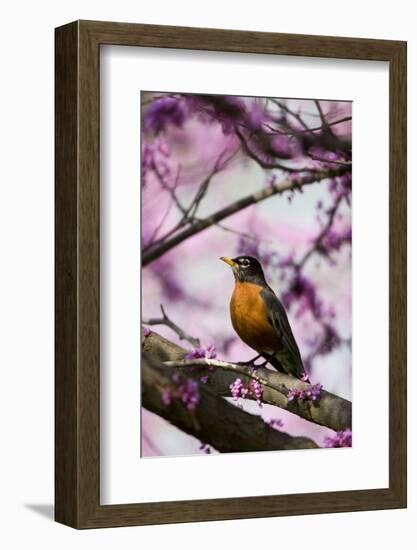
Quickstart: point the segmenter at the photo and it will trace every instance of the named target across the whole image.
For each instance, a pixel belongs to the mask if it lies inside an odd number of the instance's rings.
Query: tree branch
[[[307,133],[312,133],[313,131],[305,122],[299,113],[297,113],[292,110],[284,103],[278,100],[273,98],[269,98],[272,103],[273,103],[288,114],[297,120]]]
[[[339,194],[334,203],[328,212],[328,218],[325,225],[315,239],[312,248],[306,252],[299,262],[296,263],[294,267],[297,269],[301,269],[307,261],[315,252],[320,251],[324,239],[333,225],[334,220],[338,209],[344,198],[344,194]]]
[[[270,426],[264,422],[262,418],[245,412],[229,403],[217,395],[202,383],[199,388],[199,401],[195,410],[190,412],[180,399],[174,399],[169,406],[164,404],[161,398],[161,391],[166,390],[175,391],[176,386],[172,379],[172,369],[157,363],[149,353],[144,353],[142,357],[141,377],[142,375],[142,404],[145,408],[162,417],[183,431],[210,445],[221,452],[265,451],[295,449],[317,448],[316,444],[311,440],[305,437],[293,437]]]
[[[275,160],[269,161],[264,159],[256,153],[240,129],[237,127],[235,130],[236,134],[240,141],[242,147],[245,153],[253,160],[263,168],[268,170],[279,169],[291,173],[312,172],[312,173],[316,172],[316,168],[306,167],[292,167],[281,163]],[[267,152],[263,151],[267,158],[269,154],[270,156],[271,151]]]
[[[235,213],[275,195],[283,193],[287,191],[299,189],[306,185],[318,182],[331,177],[335,177],[341,175],[347,171],[347,167],[343,166],[335,169],[321,170],[302,176],[287,178],[279,184],[275,184],[245,197],[220,210],[204,219],[196,220],[193,224],[168,240],[163,242],[147,251],[142,253],[142,266],[144,267],[187,239],[212,226]]]
[[[329,164],[334,164],[338,165],[351,166],[352,162],[351,161],[341,160],[332,160],[323,158],[313,154],[307,152],[306,154],[313,160]]]
[[[288,132],[282,131],[267,124],[265,125],[268,129],[275,133],[279,133],[281,135],[290,135],[297,136],[302,133],[308,132],[309,133],[318,131],[322,131],[324,129],[323,125],[311,128],[308,128],[308,130],[303,130]],[[336,120],[332,122],[328,122],[326,126],[329,127],[337,125],[344,122],[351,121],[353,117],[347,116],[340,119]]]
[[[329,150],[346,150],[347,145],[350,150],[351,148],[351,142],[346,143],[333,132],[331,128],[334,124],[328,122],[320,106],[319,102],[315,102],[318,113],[322,123],[320,135],[315,133],[319,128],[310,128],[302,118],[300,114],[292,110],[279,100],[270,98],[270,101],[277,106],[283,111],[297,120],[304,130],[295,129],[292,124],[286,124],[290,129],[294,136],[300,138],[302,134],[305,134],[307,142],[310,142],[310,146],[314,144],[318,144]],[[339,123],[351,119],[351,117],[346,117],[335,123]]]
[[[163,189],[171,195],[172,201],[183,215],[176,225],[169,230],[161,237],[155,240],[155,236],[163,222],[161,222],[160,226],[155,230],[153,235],[149,242],[142,249],[143,254],[147,254],[151,250],[167,241],[167,239],[182,229],[194,224],[197,219],[196,214],[201,202],[206,195],[213,177],[225,169],[228,164],[240,149],[240,145],[229,157],[225,158],[227,151],[223,151],[216,160],[211,171],[198,186],[197,192],[188,207],[185,207],[178,198],[176,192],[179,180],[180,167],[179,167],[173,187],[170,187],[165,181],[163,177],[158,171],[155,165],[154,171]]]
[[[236,155],[240,148],[240,146],[234,151],[226,158],[227,150],[223,151],[218,157],[211,171],[199,186],[196,194],[194,198],[187,211],[188,218],[195,218],[201,202],[206,195],[210,184],[214,176],[224,170],[227,165],[232,158]]]
[[[185,340],[195,347],[200,347],[200,340],[188,334],[176,324],[167,316],[163,306],[161,303],[160,307],[162,314],[162,318],[152,318],[142,319],[142,323],[146,325],[163,325],[167,326],[175,332],[178,336],[180,340]]]
[[[231,396],[230,386],[238,375],[246,385],[253,378],[263,385],[262,402],[282,408],[307,420],[330,428],[336,431],[351,427],[351,403],[347,400],[323,390],[318,401],[300,400],[288,401],[288,389],[295,387],[300,390],[310,388],[309,384],[284,374],[264,368],[254,369],[250,367],[222,361],[206,359],[183,361],[186,350],[152,332],[143,342],[143,349],[153,357],[165,363],[166,368],[173,368],[182,373],[199,380],[204,373],[209,375],[207,386],[218,395]]]

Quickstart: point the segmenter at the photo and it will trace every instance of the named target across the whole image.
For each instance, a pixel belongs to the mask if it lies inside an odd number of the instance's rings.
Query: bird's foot
[[[240,366],[249,366],[256,367],[259,365],[255,365],[255,361],[260,357],[261,357],[261,354],[259,354],[250,360],[242,362],[243,361],[238,362],[237,364]]]

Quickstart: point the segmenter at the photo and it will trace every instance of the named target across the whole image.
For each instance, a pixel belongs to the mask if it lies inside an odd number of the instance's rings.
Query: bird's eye
[[[241,267],[245,268],[249,266],[250,264],[249,260],[247,259],[243,259],[239,261],[241,262],[240,263]]]

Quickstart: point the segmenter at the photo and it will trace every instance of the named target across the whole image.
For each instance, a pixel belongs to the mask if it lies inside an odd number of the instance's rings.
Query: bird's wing
[[[273,291],[268,286],[260,293],[267,306],[270,322],[282,339],[283,345],[283,353],[276,354],[284,369],[288,373],[300,379],[304,374],[304,368],[299,349],[292,332],[284,306],[282,304]]]

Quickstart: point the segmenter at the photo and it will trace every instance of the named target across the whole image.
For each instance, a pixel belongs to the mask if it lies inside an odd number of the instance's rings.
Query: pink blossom
[[[210,454],[211,452],[211,448],[207,443],[201,442],[200,449],[201,450],[203,450],[206,454]]]
[[[316,401],[320,397],[321,391],[323,387],[320,383],[318,383],[308,387],[310,388],[300,390],[295,387],[290,388],[286,399],[290,402],[297,398],[303,400],[309,400]]]
[[[216,357],[216,350],[215,346],[211,345],[206,348],[202,347],[196,348],[195,349],[190,351],[185,355],[185,359],[191,360],[194,359],[206,358],[207,359],[212,359]]]
[[[281,428],[284,426],[284,422],[279,418],[271,418],[268,423],[271,427],[276,428]]]
[[[179,385],[176,389],[164,388],[161,393],[161,398],[164,404],[167,406],[171,405],[173,399],[179,399],[190,411],[194,411],[199,403],[200,399],[199,387],[198,382],[190,378],[186,379],[184,382],[180,383],[177,373],[172,377],[174,382]]]
[[[169,157],[171,156],[170,150],[168,144],[164,138],[158,137],[152,142],[143,141],[142,146],[142,161],[141,165],[142,185],[144,188],[148,183],[151,173],[156,173],[162,179],[166,181],[169,176],[171,176],[172,168],[169,161]]]
[[[199,402],[200,398],[198,383],[194,379],[188,378],[184,383],[179,386],[178,391],[178,396],[185,405],[191,411],[195,410]]]
[[[243,393],[245,389],[242,381],[240,378],[236,378],[234,382],[229,386],[231,391],[232,397],[234,400],[238,400],[239,397],[244,397]],[[247,389],[246,392],[247,394]]]
[[[246,359],[247,348],[232,329],[226,305],[232,286],[231,274],[216,270],[217,256],[246,254],[257,257],[264,267],[268,283],[283,302],[306,369],[317,381],[327,375],[334,392],[349,395],[351,358],[349,352],[351,297],[349,251],[351,247],[351,202],[352,180],[350,172],[350,122],[330,126],[332,133],[340,137],[341,152],[326,131],[305,132],[297,120],[269,99],[261,100],[248,97],[200,96],[158,93],[161,98],[143,106],[142,123],[142,232],[143,246],[149,250],[181,221],[183,213],[172,197],[186,209],[216,162],[232,156],[220,173],[213,177],[195,218],[204,218],[236,201],[240,196],[276,185],[291,178],[295,190],[253,205],[221,223],[239,234],[213,226],[189,239],[143,267],[141,282],[148,317],[157,315],[158,303],[163,302],[172,311],[173,319],[188,334],[206,335],[201,348],[186,350],[187,358],[214,358],[216,353],[206,344],[214,341],[225,360]],[[262,168],[273,161],[276,165],[286,155],[292,158],[282,163],[295,168],[344,170],[343,166],[330,161],[346,162],[346,172],[338,177],[305,187],[305,197],[296,193],[304,173]],[[160,401],[192,411],[194,390],[185,385],[186,377],[176,371]],[[313,101],[281,100],[309,126],[320,126],[321,122]],[[229,391],[237,407],[245,405],[244,398],[262,399],[259,395],[261,388],[242,376]],[[351,115],[351,104],[319,101],[329,123]],[[289,398],[311,407],[319,396],[305,384],[306,389],[299,392],[289,392]],[[289,419],[283,414],[286,430],[295,435],[303,432],[305,423],[292,415]],[[190,372],[200,390],[216,366]],[[143,327],[144,338],[151,329],[176,342],[178,337],[167,327]],[[192,442],[188,445],[178,438],[176,452],[196,452],[198,448]],[[241,189],[241,173],[255,168],[247,190]],[[292,141],[300,156],[294,157],[286,135],[293,131]],[[167,422],[159,437],[171,437],[171,429]],[[266,406],[261,410],[263,418],[269,418],[271,409]],[[338,206],[331,221],[329,214],[338,199]],[[263,160],[258,165],[248,151]],[[312,161],[310,155],[322,157],[323,161]],[[224,293],[213,292],[217,286],[224,288]],[[248,144],[247,150],[241,147],[243,138]],[[149,419],[149,431],[155,428]],[[289,208],[287,198],[293,202]]]
[[[249,394],[252,394],[255,398],[258,404],[261,405],[261,400],[263,393],[263,388],[260,382],[256,380],[251,380],[249,384],[248,391],[249,389]]]
[[[236,401],[240,398],[247,398],[248,396],[252,396],[256,399],[257,403],[261,406],[261,399],[263,394],[263,390],[262,386],[260,382],[256,380],[250,380],[249,384],[246,387],[243,382],[240,378],[236,378],[234,382],[229,386],[231,391],[232,398]]]
[[[286,308],[289,309],[294,301],[298,302],[298,306],[296,315],[299,317],[301,315],[307,310],[311,310],[315,317],[320,317],[322,309],[322,303],[318,296],[315,283],[309,278],[297,270],[292,281],[291,285],[287,291],[283,294],[282,299]]]
[[[160,97],[153,100],[149,105],[145,112],[143,120],[143,124],[145,132],[153,132],[158,133],[163,130],[169,125],[180,126],[184,123],[186,114],[184,103],[173,97]]]
[[[324,441],[324,446],[328,448],[341,447],[352,447],[352,430],[348,428],[341,431],[336,432],[335,436],[327,436]]]
[[[172,395],[170,390],[168,389],[163,389],[161,395],[162,402],[167,406],[168,406],[171,404],[172,400]]]

